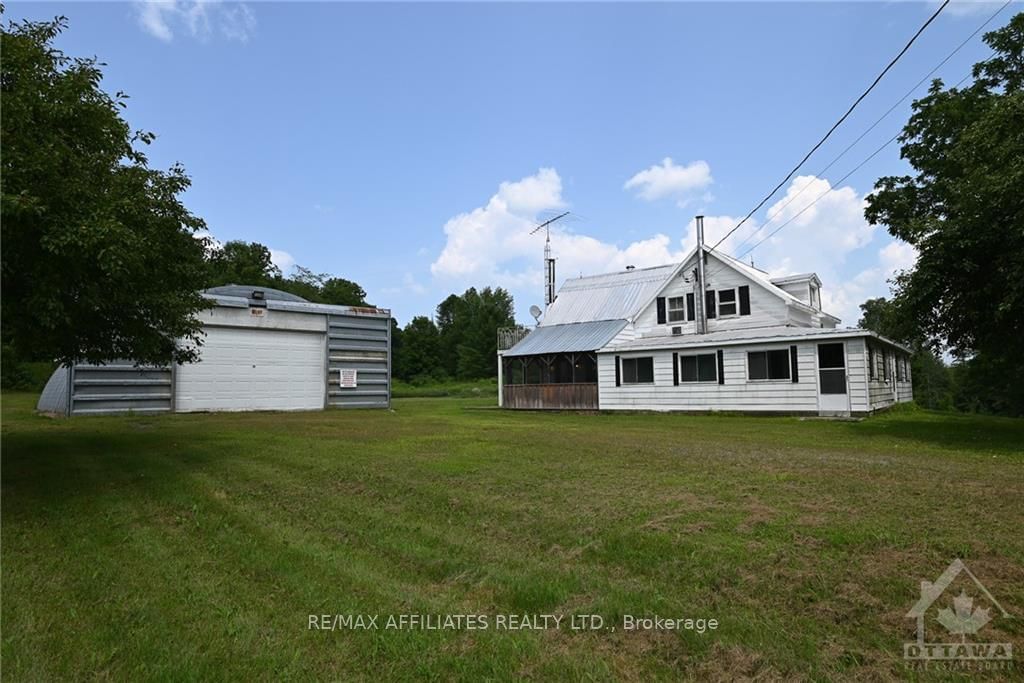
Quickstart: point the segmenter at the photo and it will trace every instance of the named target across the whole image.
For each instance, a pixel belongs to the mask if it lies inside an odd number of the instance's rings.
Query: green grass
[[[56,680],[72,678],[197,680],[298,679],[585,679],[884,678],[903,676],[902,643],[913,638],[914,623],[903,616],[916,600],[921,579],[933,580],[958,555],[1011,613],[1024,614],[1024,422],[908,410],[860,422],[717,416],[517,413],[490,409],[488,400],[395,400],[395,410],[285,414],[220,414],[50,420],[32,414],[33,395],[3,396],[2,527],[2,660],[6,680]],[[599,614],[611,628],[627,613],[718,618],[717,632],[530,631],[311,631],[309,613],[485,614],[524,613]],[[1024,648],[1021,620],[996,619],[984,630],[988,641],[1010,640],[1019,654]]]
[[[473,380],[456,380],[445,382],[434,382],[423,384],[415,384],[399,380],[393,380],[392,393],[393,398],[437,398],[441,397],[464,398],[489,398],[493,401],[497,401],[497,380],[492,378]]]

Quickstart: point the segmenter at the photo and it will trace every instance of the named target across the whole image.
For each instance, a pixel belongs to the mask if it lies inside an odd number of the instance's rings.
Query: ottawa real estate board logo
[[[960,559],[955,559],[935,582],[921,581],[920,599],[905,616],[917,620],[917,637],[915,642],[904,643],[904,658],[916,664],[934,663],[965,665],[998,665],[1012,666],[1012,643],[985,642],[984,634],[978,635],[994,618],[1006,618],[1010,616],[993,596]],[[959,590],[958,595],[956,589],[947,591],[955,581]],[[930,642],[926,631],[926,625],[934,640]],[[957,581],[961,574],[965,575],[964,579]]]

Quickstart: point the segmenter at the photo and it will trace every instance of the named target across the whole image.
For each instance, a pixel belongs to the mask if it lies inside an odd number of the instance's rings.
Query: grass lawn
[[[958,556],[1016,619],[997,617],[983,631],[985,642],[1012,641],[1020,676],[1024,645],[1024,421],[905,411],[858,422],[715,416],[515,413],[489,409],[487,399],[396,399],[394,412],[181,415],[53,420],[33,415],[34,395],[3,396],[2,523],[2,663],[6,680],[114,679],[507,678],[886,678],[906,676],[901,644],[914,638],[914,620],[903,617],[919,597],[920,580],[932,581]],[[388,614],[484,614],[491,620],[488,630],[309,630],[309,615],[325,613]],[[497,630],[496,614],[602,615],[604,630]],[[721,623],[714,632],[621,629],[623,615],[712,617]]]

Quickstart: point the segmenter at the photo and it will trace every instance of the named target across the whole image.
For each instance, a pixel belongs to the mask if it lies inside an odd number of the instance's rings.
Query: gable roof
[[[678,268],[678,264],[667,265],[570,279],[565,281],[556,298],[544,314],[540,327],[605,320],[626,320],[634,318],[661,290]]]
[[[539,327],[606,320],[633,320],[644,310],[648,308],[662,291],[696,255],[695,247],[678,263],[569,279],[565,281],[556,299],[548,308]],[[776,284],[767,273],[719,251],[713,251],[705,247],[705,251],[718,259],[722,266],[731,268],[754,282],[789,305],[839,321],[836,317],[812,307]]]

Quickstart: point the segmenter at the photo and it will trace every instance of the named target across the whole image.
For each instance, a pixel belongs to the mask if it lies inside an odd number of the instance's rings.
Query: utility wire
[[[1008,0],[994,13],[919,81],[902,97],[894,104],[820,171],[815,176],[821,177],[890,114],[954,56],[969,42],[1011,4],[1014,0]],[[763,226],[748,236],[736,246],[734,250],[739,250],[762,229],[780,215],[785,208],[811,186],[809,182],[777,209],[772,215],[768,216]]]
[[[726,239],[738,229],[775,194],[824,143],[831,135],[849,116],[864,98],[870,93],[886,74],[909,49],[916,40],[924,31],[938,16],[951,0],[944,0],[943,4],[936,10],[911,38],[899,53],[895,56],[870,85],[854,102],[850,107],[828,131],[811,149],[789,173],[735,226],[710,248],[712,252]]]
[[[848,178],[856,172],[899,137],[902,132],[898,132],[874,151],[866,158],[848,172],[831,187],[819,195],[810,203],[772,231],[735,258],[735,260],[740,260],[744,256],[772,237],[808,210],[824,197],[834,191]],[[970,73],[952,87],[957,88],[973,75]]]

